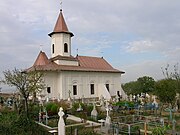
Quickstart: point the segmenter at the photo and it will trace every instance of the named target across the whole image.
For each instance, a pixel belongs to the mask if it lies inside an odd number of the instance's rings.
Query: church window
[[[54,44],[52,44],[52,53],[54,53]]]
[[[68,50],[68,44],[66,42],[64,45],[64,52],[66,52],[67,54]]]
[[[51,87],[47,87],[47,93],[51,93]]]
[[[106,84],[106,87],[109,92],[109,84]]]
[[[73,85],[73,95],[77,95],[77,85]]]
[[[92,96],[95,92],[94,89],[94,84],[90,84],[90,90]]]

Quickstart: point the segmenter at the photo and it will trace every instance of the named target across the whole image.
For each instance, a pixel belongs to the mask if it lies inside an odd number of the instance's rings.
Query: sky
[[[180,0],[100,0],[63,0],[62,3],[63,14],[69,29],[75,35],[72,39],[72,55],[76,56],[78,48],[78,55],[103,57],[115,68],[126,72],[122,77],[122,83],[133,81],[142,76],[152,76],[156,81],[163,78],[161,67],[166,67],[167,63],[173,67],[176,63],[180,63]],[[11,70],[15,68],[22,69],[28,68],[32,66],[40,51],[43,50],[51,58],[50,49],[51,40],[48,35],[53,29],[57,19],[61,7],[60,0],[20,0],[16,1],[12,0],[4,0],[0,2],[0,78],[3,78],[3,71],[9,69]]]

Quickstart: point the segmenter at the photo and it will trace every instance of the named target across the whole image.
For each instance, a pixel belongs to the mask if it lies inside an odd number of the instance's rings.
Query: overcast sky
[[[76,55],[78,50],[79,55],[96,56],[100,57],[103,56],[113,67],[126,72],[122,77],[122,81],[123,83],[135,80],[139,77],[146,76],[144,75],[150,76],[157,80],[163,78],[161,67],[166,67],[168,62],[172,66],[180,62],[180,0],[63,0],[63,14],[69,29],[75,35],[72,39],[72,54]],[[60,5],[60,0],[20,0],[16,1],[12,0],[4,0],[0,2],[0,77],[3,77],[2,70],[18,68],[23,69],[32,66],[40,50],[42,44],[42,49],[50,58],[50,45],[51,39],[48,37],[48,33],[52,32],[59,13]]]

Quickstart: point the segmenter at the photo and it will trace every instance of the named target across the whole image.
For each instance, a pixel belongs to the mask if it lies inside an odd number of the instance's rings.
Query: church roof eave
[[[72,32],[66,31],[62,31],[60,32],[52,32],[48,34],[50,37],[54,34],[58,34],[63,33],[70,34],[72,38],[74,35]]]
[[[118,73],[123,74],[126,72],[115,69],[107,70],[109,69],[100,69],[86,68],[78,66],[72,66],[58,65],[54,64],[56,65],[41,65],[33,66],[26,70],[26,71],[30,72],[28,71],[68,71],[83,72],[97,72],[112,73]]]

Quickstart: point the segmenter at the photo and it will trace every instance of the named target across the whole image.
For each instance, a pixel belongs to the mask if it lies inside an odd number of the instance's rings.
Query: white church
[[[51,58],[48,58],[45,52],[41,51],[40,52],[32,67],[29,68],[28,71],[38,70],[44,72],[44,80],[47,87],[41,94],[51,99],[68,99],[69,97],[77,99],[82,98],[89,98],[87,99],[96,98],[100,98],[104,97],[105,99],[109,100],[113,97],[121,96],[122,98],[126,98],[126,95],[121,87],[121,75],[125,73],[114,68],[102,57],[80,56],[78,55],[75,57],[71,55],[71,38],[74,36],[72,32],[69,31],[63,16],[62,10],[61,9],[58,18],[53,31],[49,35],[51,39]]]

